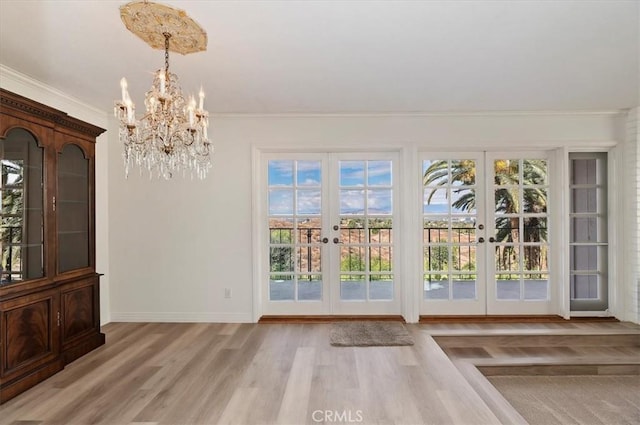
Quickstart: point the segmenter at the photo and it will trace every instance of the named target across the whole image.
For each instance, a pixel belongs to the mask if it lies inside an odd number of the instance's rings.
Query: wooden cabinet
[[[59,371],[67,364],[104,343],[105,339],[100,330],[99,276],[95,268],[95,138],[105,130],[71,117],[64,113],[7,91],[0,89],[0,158],[1,162],[0,203],[0,403],[4,402]]]

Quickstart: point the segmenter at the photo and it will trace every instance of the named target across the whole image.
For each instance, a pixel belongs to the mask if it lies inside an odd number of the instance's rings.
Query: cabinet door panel
[[[55,291],[48,291],[19,302],[7,302],[0,305],[3,314],[2,327],[3,353],[2,372],[3,376],[23,368],[50,361],[58,356],[58,334],[57,329],[58,297]]]
[[[88,284],[90,285],[67,291],[62,292],[63,330],[63,341],[66,342],[87,332],[92,331],[95,327],[95,315],[93,305],[94,295],[94,288],[92,283]]]

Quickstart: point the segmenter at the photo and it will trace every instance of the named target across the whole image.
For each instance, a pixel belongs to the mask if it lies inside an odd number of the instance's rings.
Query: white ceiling
[[[213,113],[378,113],[538,110],[610,110],[639,105],[640,1],[292,1],[190,1],[168,0],[162,3],[183,9],[207,31],[209,39],[208,51],[184,56],[171,54],[171,65],[186,92],[197,93],[201,83],[207,93],[206,108]],[[0,0],[0,63],[106,111],[120,95],[119,79],[126,75],[134,102],[140,103],[151,82],[151,73],[163,65],[163,52],[151,48],[123,27],[118,7],[128,1],[86,0],[48,1]]]

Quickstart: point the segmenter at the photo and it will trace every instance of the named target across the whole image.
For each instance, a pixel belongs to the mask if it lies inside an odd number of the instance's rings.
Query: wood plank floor
[[[602,361],[640,363],[640,345],[634,342],[640,335],[639,326],[622,323],[576,323],[544,324],[432,324],[406,325],[416,341],[414,346],[394,347],[333,347],[329,345],[330,324],[210,324],[114,323],[104,326],[107,344],[67,366],[63,371],[0,407],[0,424],[24,425],[67,424],[292,424],[340,423],[390,424],[492,424],[525,422],[508,403],[495,394],[470,359],[495,360],[495,364],[538,359],[596,358]],[[541,335],[571,335],[555,346],[536,345],[535,338]],[[607,347],[607,335],[631,334],[631,343],[617,348]],[[566,348],[582,336],[593,339],[572,354]],[[487,342],[463,342],[467,336],[480,334],[496,338]],[[451,359],[435,340],[457,337],[461,344],[443,344]],[[504,345],[505,338],[519,337],[527,343],[509,347]],[[602,336],[601,345],[592,335]]]

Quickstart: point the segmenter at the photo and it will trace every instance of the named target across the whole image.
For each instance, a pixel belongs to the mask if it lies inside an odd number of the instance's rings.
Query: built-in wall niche
[[[1,203],[0,236],[1,255],[0,259],[1,283],[3,285],[44,276],[44,268],[43,255],[44,251],[43,212],[43,151],[33,134],[23,128],[14,128],[8,132],[6,138],[0,140],[1,182]]]

